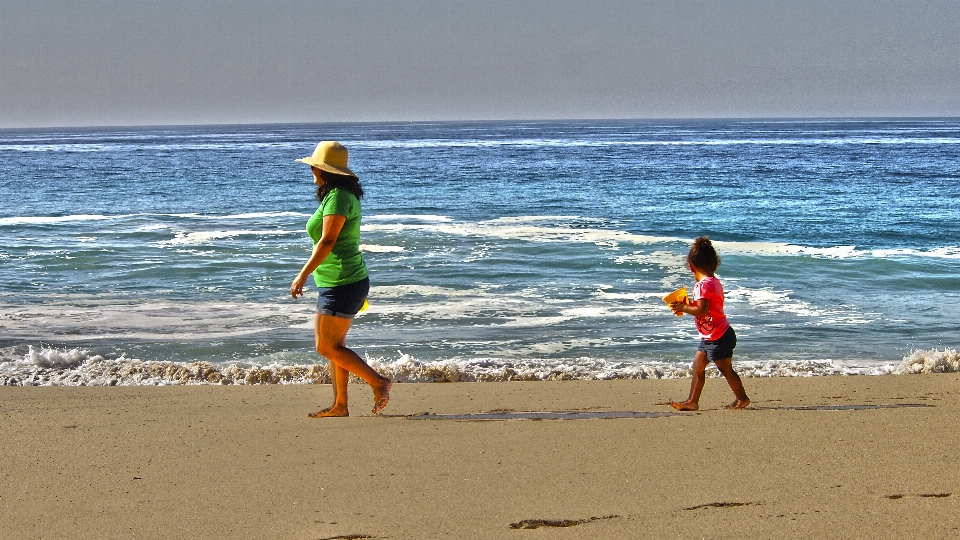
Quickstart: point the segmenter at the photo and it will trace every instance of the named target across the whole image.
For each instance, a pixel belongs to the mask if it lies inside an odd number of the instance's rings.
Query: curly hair
[[[687,263],[709,276],[713,276],[720,264],[720,258],[714,248],[709,238],[704,235],[695,239],[687,255]]]
[[[364,192],[358,178],[354,176],[332,173],[322,170],[320,170],[320,176],[324,182],[317,189],[316,195],[317,199],[321,203],[327,194],[335,188],[343,189],[351,193],[359,199],[363,198]]]

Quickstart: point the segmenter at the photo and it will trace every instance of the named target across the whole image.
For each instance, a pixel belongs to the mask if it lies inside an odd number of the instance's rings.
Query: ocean
[[[722,258],[718,276],[726,290],[726,312],[739,337],[733,365],[744,376],[866,375],[958,370],[960,302],[960,119],[848,120],[775,120],[366,123],[0,130],[0,385],[292,384],[328,381],[325,362],[313,350],[314,287],[300,300],[290,299],[288,286],[311,251],[304,223],[317,207],[309,169],[293,160],[310,154],[319,140],[339,140],[364,186],[362,247],[371,275],[370,307],[356,318],[347,343],[374,366],[399,381],[422,382],[686,377],[699,339],[691,317],[675,317],[660,298],[694,281],[683,261],[693,237],[709,235]]]

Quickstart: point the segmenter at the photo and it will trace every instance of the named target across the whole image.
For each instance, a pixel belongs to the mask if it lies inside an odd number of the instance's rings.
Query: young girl
[[[728,322],[723,310],[724,295],[721,283],[714,275],[720,260],[708,237],[700,237],[695,240],[688,253],[687,263],[697,282],[694,289],[693,303],[675,302],[671,303],[671,307],[677,315],[686,313],[695,317],[696,324],[701,340],[693,362],[693,376],[689,398],[683,402],[670,402],[671,406],[680,411],[694,411],[699,409],[699,400],[705,381],[705,370],[710,361],[714,362],[735,395],[736,400],[725,408],[732,409],[740,409],[748,406],[750,402],[740,378],[732,367],[732,356],[737,340],[735,332]]]

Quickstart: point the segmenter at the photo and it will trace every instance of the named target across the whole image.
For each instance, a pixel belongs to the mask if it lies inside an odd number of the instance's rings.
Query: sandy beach
[[[960,374],[926,375],[745,379],[753,405],[743,412],[722,410],[731,397],[723,379],[709,378],[698,413],[678,413],[660,403],[686,397],[690,379],[544,382],[396,384],[384,416],[370,416],[372,401],[365,386],[351,385],[351,419],[308,419],[307,414],[329,403],[330,386],[0,387],[0,537],[15,539],[64,538],[346,539],[371,538],[943,538],[960,536],[960,468],[956,464]]]

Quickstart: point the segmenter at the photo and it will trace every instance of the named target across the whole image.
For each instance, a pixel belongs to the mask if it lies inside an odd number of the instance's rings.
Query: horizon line
[[[76,129],[164,128],[258,126],[301,125],[361,125],[384,124],[459,124],[526,123],[574,123],[597,122],[679,122],[726,121],[779,122],[832,121],[844,122],[861,121],[903,121],[934,120],[960,120],[960,116],[931,115],[926,116],[776,116],[658,117],[635,118],[524,118],[482,119],[404,120],[349,120],[294,122],[227,122],[195,123],[93,124],[80,124],[0,127],[0,131]]]

